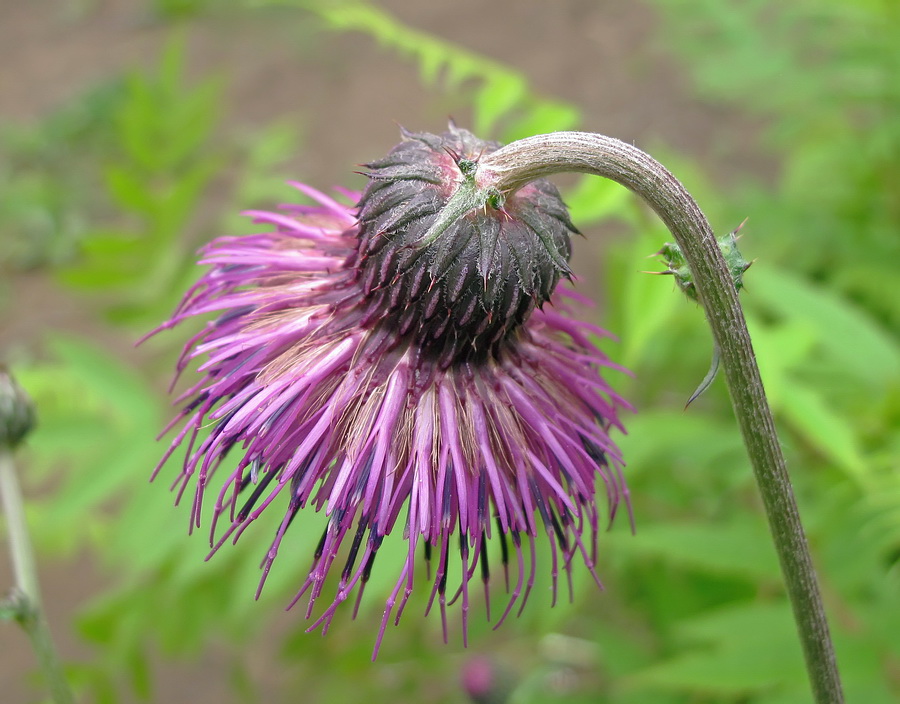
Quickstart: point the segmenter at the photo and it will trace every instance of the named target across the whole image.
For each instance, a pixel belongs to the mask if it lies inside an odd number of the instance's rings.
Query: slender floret
[[[558,280],[569,275],[570,235],[576,231],[554,186],[539,179],[507,197],[476,188],[477,160],[497,147],[453,126],[442,136],[409,133],[386,158],[368,165],[369,184],[361,195],[341,193],[356,205],[344,205],[305,185],[293,184],[317,205],[285,205],[276,212],[250,211],[258,234],[219,238],[205,248],[200,263],[210,267],[161,330],[198,315],[212,319],[185,347],[177,371],[199,358],[201,379],[179,399],[185,405],[170,427],[181,426],[160,467],[178,446],[187,445],[177,495],[193,487],[192,526],[200,526],[202,501],[212,501],[212,548],[237,539],[265,510],[285,512],[264,562],[260,589],[296,512],[313,509],[324,513],[322,539],[308,547],[313,561],[293,602],[305,601],[307,617],[325,629],[344,600],[359,603],[386,535],[402,532],[409,549],[386,604],[375,647],[376,654],[388,622],[398,620],[411,594],[425,580],[429,611],[436,602],[446,631],[446,607],[459,597],[465,641],[473,578],[482,581],[490,619],[488,545],[497,540],[508,594],[498,626],[517,604],[523,607],[536,576],[535,543],[543,532],[549,539],[554,603],[560,570],[570,580],[576,554],[594,572],[598,526],[613,519],[619,501],[628,501],[619,455],[608,434],[624,404],[601,376],[601,368],[613,366],[594,343],[605,331],[573,318],[567,302],[582,299]],[[234,469],[221,462],[236,444],[241,456]],[[600,479],[606,494],[602,519],[595,489]],[[430,567],[417,567],[420,552]]]

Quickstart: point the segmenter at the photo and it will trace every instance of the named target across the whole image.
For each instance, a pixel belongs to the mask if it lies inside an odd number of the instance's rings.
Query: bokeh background
[[[282,612],[306,570],[319,515],[299,520],[259,602],[252,599],[270,532],[262,525],[208,563],[203,535],[187,536],[188,512],[166,491],[174,463],[153,486],[146,482],[165,445],[153,439],[171,414],[165,388],[184,332],[165,334],[135,350],[134,341],[164,319],[193,278],[195,248],[215,235],[249,231],[238,212],[294,198],[288,177],[320,187],[361,185],[357,164],[379,157],[398,140],[397,126],[440,132],[449,116],[485,137],[503,140],[573,127],[607,133],[652,152],[684,180],[721,234],[746,223],[741,246],[755,263],[742,296],[820,574],[849,700],[877,704],[900,698],[900,294],[900,7],[892,0],[733,0],[493,2],[121,0],[1,1],[0,18],[0,354],[37,402],[41,425],[19,457],[50,621],[82,702],[552,702],[785,704],[810,701],[793,624],[755,489],[721,380],[685,412],[683,404],[708,369],[712,345],[699,309],[676,293],[671,279],[640,273],[662,267],[649,256],[670,238],[653,215],[617,185],[590,178],[559,178],[584,239],[575,244],[579,287],[599,301],[587,314],[618,335],[608,353],[634,372],[613,381],[637,407],[621,440],[639,528],[634,537],[622,519],[600,538],[602,593],[577,566],[574,603],[551,607],[544,577],[522,615],[495,632],[476,618],[468,649],[462,649],[457,612],[451,610],[450,644],[441,643],[439,618],[422,619],[423,599],[412,601],[399,628],[390,628],[376,664],[369,659],[391,570],[375,571],[358,619],[339,613],[327,637],[306,633],[302,612]],[[4,703],[43,700],[25,635],[9,622],[0,626],[0,690]],[[13,584],[5,541],[0,546],[0,589]]]

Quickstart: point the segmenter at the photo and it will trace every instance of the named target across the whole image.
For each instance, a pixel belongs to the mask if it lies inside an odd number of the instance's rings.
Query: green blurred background
[[[384,154],[398,140],[397,126],[440,132],[449,114],[461,125],[500,141],[558,129],[585,129],[617,136],[655,154],[684,180],[721,234],[748,218],[741,246],[752,260],[743,300],[818,567],[850,702],[887,703],[900,698],[900,297],[900,6],[893,0],[492,1],[418,2],[215,2],[211,0],[48,1],[0,5],[0,355],[36,399],[41,424],[20,456],[49,615],[73,681],[84,702],[467,702],[463,676],[485,675],[484,702],[552,702],[785,704],[810,701],[796,636],[750,471],[721,380],[686,411],[682,407],[710,364],[711,342],[700,310],[676,292],[671,279],[639,273],[658,266],[646,258],[670,238],[651,213],[617,185],[591,178],[558,180],[586,238],[575,245],[579,287],[600,301],[587,315],[619,335],[608,353],[635,373],[613,380],[637,408],[621,441],[637,516],[637,536],[621,520],[600,538],[602,592],[576,567],[575,602],[550,609],[547,580],[539,581],[524,614],[495,632],[476,618],[469,649],[462,649],[457,612],[451,610],[450,645],[441,644],[439,619],[421,619],[422,594],[388,633],[376,664],[369,660],[391,569],[376,570],[357,621],[340,611],[327,637],[305,633],[302,612],[282,612],[305,572],[320,516],[303,515],[259,602],[252,598],[271,531],[261,525],[207,563],[204,537],[187,537],[188,514],[165,489],[177,470],[169,466],[154,486],[146,482],[165,445],[153,440],[171,413],[165,389],[184,332],[162,335],[136,351],[133,341],[165,318],[196,273],[193,250],[215,235],[248,232],[238,212],[296,197],[283,181],[292,177],[318,187],[361,186],[356,165]],[[42,701],[25,635],[5,623],[0,629],[0,691],[8,702]],[[12,583],[5,541],[0,547],[0,590]]]

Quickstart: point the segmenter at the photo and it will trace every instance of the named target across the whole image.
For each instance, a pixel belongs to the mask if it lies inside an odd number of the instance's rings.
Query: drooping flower
[[[214,316],[187,344],[177,366],[180,375],[191,359],[201,358],[200,381],[180,397],[185,406],[169,427],[183,424],[160,465],[187,440],[179,493],[194,485],[191,524],[199,526],[203,499],[214,500],[211,539],[214,549],[239,536],[265,511],[286,512],[265,559],[260,589],[297,511],[323,511],[325,528],[293,603],[305,598],[308,619],[329,578],[330,602],[310,628],[328,625],[338,605],[354,597],[357,607],[386,534],[403,532],[409,552],[387,600],[375,652],[392,617],[397,621],[418,581],[417,552],[429,563],[429,610],[437,600],[446,632],[446,605],[460,596],[465,641],[471,579],[479,574],[488,601],[488,539],[499,541],[508,597],[499,625],[518,601],[523,607],[536,576],[535,543],[541,532],[549,537],[554,603],[560,570],[569,578],[578,553],[593,574],[600,517],[596,489],[599,479],[605,488],[607,522],[627,495],[618,453],[608,434],[624,404],[600,375],[602,367],[613,366],[591,339],[606,332],[572,317],[566,300],[581,298],[557,282],[569,274],[570,234],[576,231],[554,186],[539,179],[506,198],[492,193],[473,210],[466,189],[472,189],[478,158],[498,147],[453,126],[441,136],[409,133],[384,159],[367,165],[370,181],[362,194],[341,193],[356,205],[343,205],[304,184],[293,184],[319,205],[285,205],[277,212],[249,211],[261,231],[243,237],[221,237],[206,247],[200,263],[210,267],[159,331],[195,316]],[[237,445],[243,455],[233,472],[219,468],[224,456]]]

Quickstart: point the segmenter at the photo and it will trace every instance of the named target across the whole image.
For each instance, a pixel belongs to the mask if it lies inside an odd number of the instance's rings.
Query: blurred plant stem
[[[706,217],[688,191],[664,166],[642,151],[621,141],[592,133],[558,132],[519,140],[481,158],[476,179],[482,191],[507,196],[534,179],[569,170],[607,177],[629,188],[647,202],[672,232],[693,274],[698,297],[703,306],[724,367],[734,410],[764,503],[771,532],[794,613],[815,699],[820,704],[843,703],[843,692],[817,578],[773,420],[762,383],[734,280]]]
[[[54,704],[71,704],[74,700],[66,680],[43,610],[38,579],[32,547],[27,528],[23,498],[16,475],[11,450],[0,447],[0,495],[6,520],[15,584],[13,592],[8,599],[6,605],[14,618],[28,634],[51,693]]]

